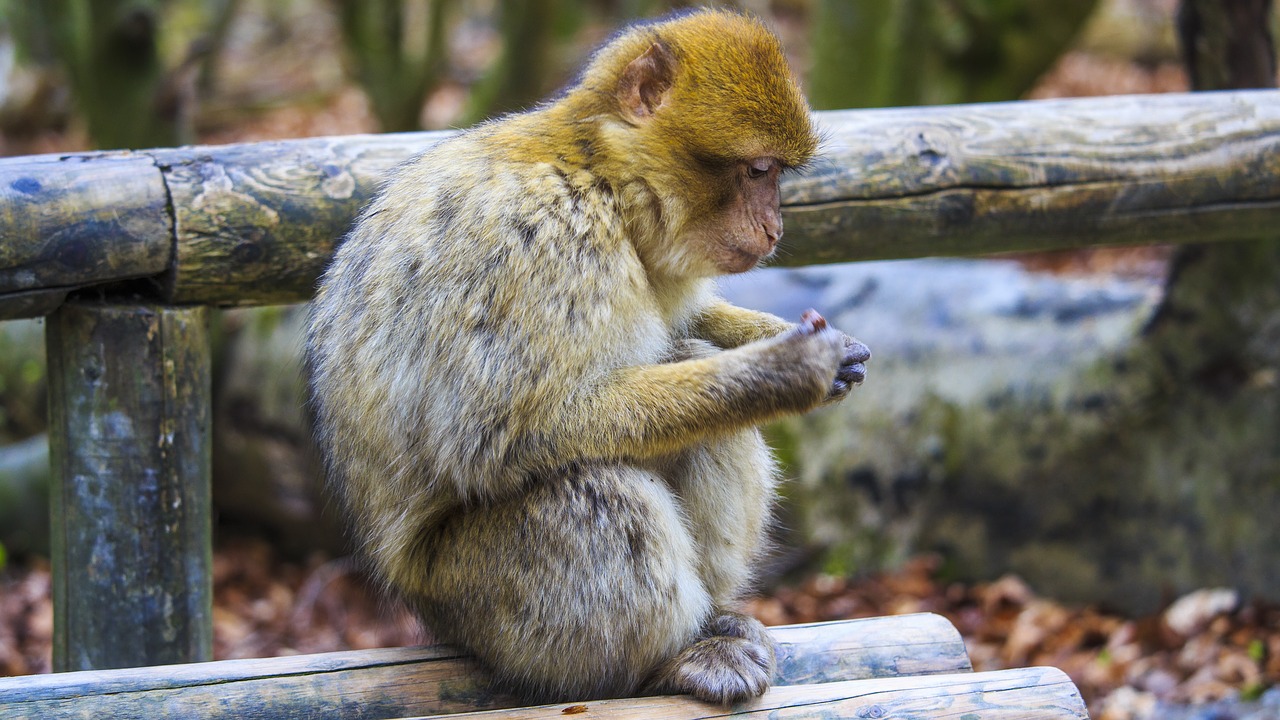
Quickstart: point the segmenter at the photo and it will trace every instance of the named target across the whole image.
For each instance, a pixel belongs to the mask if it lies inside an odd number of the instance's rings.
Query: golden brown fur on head
[[[651,229],[637,234],[638,249],[653,273],[671,275],[714,275],[749,270],[772,252],[782,231],[776,193],[778,171],[807,163],[817,147],[808,107],[791,73],[777,37],[755,19],[727,11],[704,10],[629,31],[598,54],[585,72],[586,81],[563,100],[579,118],[602,112],[603,173],[623,185],[632,177],[644,178],[643,212],[633,214],[634,224]],[[750,181],[763,172],[764,183]]]
[[[641,144],[687,153],[696,160],[714,163],[730,163],[746,158],[770,156],[789,168],[806,164],[816,150],[817,140],[811,122],[808,105],[788,66],[779,39],[756,19],[730,11],[707,9],[677,16],[664,22],[632,28],[597,54],[583,75],[588,79],[565,98],[569,104],[590,106],[601,101],[620,117],[629,120],[625,100],[615,94],[632,62],[659,46],[671,67],[659,69],[670,73],[670,86],[645,130]],[[662,112],[663,107],[678,108],[678,112]]]
[[[818,146],[807,103],[789,68],[779,39],[758,20],[734,12],[706,9],[630,29],[600,50],[583,73],[582,80],[555,103],[527,115],[506,120],[496,139],[511,156],[537,161],[552,155],[570,167],[585,168],[618,190],[639,250],[651,272],[670,277],[706,277],[751,269],[772,252],[782,232],[776,194],[778,173],[808,163]],[[544,135],[546,127],[555,128],[555,135]]]

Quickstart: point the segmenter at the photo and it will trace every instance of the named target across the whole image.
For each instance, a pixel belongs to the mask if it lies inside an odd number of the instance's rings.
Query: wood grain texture
[[[779,264],[802,265],[853,260],[1026,251],[1111,244],[1168,243],[1275,237],[1280,210],[1280,93],[1273,91],[1114,97],[942,107],[818,113],[819,124],[826,130],[825,154],[812,170],[784,185],[787,234]]]
[[[211,658],[210,411],[208,309],[81,303],[67,303],[51,316],[46,330],[50,403],[51,503],[54,619],[53,662],[55,670],[81,670],[206,660]]]
[[[776,264],[799,265],[866,259],[1024,251],[1095,245],[1269,238],[1280,224],[1280,90],[1117,97],[816,113],[827,134],[822,157],[805,173],[785,178],[783,192],[787,230]],[[0,161],[0,298],[0,308],[7,303],[4,293],[52,287],[71,289],[105,281],[164,274],[160,298],[168,302],[243,305],[305,301],[335,245],[388,169],[446,137],[447,133],[410,133],[158,150],[121,157],[93,154]],[[163,228],[155,218],[165,191],[173,197],[173,227]],[[43,310],[41,305],[0,309],[0,318]],[[127,209],[148,221],[110,220]],[[61,196],[49,187],[79,188]]]
[[[495,691],[475,663],[446,646],[348,652],[256,660],[245,660],[0,679],[0,718],[205,718],[224,717],[373,719],[468,711],[519,704]],[[949,674],[971,669],[960,636],[949,622],[937,615],[921,614],[772,628],[780,647],[777,684],[805,684],[906,674]]]
[[[8,292],[78,287],[99,282],[154,275],[165,271],[172,254],[172,226],[164,180],[150,157],[131,153],[87,153],[62,156],[52,155],[0,159],[0,301],[6,301]],[[5,309],[0,302],[0,318],[15,312]]]
[[[715,718],[767,718],[771,720],[823,720],[879,718],[906,720],[1088,720],[1088,713],[1074,684],[1060,669],[1043,667],[974,673],[870,679],[801,686],[776,686],[754,701],[727,709],[682,696],[648,697],[553,705],[453,715],[458,720],[532,720],[609,718],[613,720],[709,720]]]
[[[358,212],[376,190],[388,170],[445,137],[447,133],[411,133],[327,138],[155,151],[157,161],[163,169],[175,209],[176,261],[165,279],[163,295],[168,302],[255,305],[296,302],[309,298],[321,271]]]

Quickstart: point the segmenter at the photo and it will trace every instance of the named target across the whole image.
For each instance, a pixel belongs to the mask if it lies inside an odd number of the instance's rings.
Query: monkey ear
[[[620,77],[617,89],[619,104],[623,118],[634,124],[640,124],[653,115],[667,101],[669,92],[674,82],[675,58],[665,44],[658,40],[648,50],[627,65]]]

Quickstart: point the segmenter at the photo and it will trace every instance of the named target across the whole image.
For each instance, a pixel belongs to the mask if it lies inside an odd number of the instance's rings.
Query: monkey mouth
[[[731,246],[722,263],[722,270],[729,273],[740,273],[754,269],[767,258],[772,255],[772,249],[762,253],[753,251],[739,246]]]

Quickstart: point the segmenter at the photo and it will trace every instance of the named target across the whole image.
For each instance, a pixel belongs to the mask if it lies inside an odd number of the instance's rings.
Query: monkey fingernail
[[[827,325],[826,319],[815,310],[810,309],[802,313],[800,324],[801,328],[808,334],[818,332],[825,329]]]

